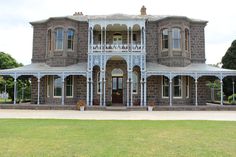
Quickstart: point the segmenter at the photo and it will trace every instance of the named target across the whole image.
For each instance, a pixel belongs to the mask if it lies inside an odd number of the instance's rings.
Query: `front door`
[[[112,77],[112,103],[123,103],[123,77],[122,77],[114,76],[116,77]]]

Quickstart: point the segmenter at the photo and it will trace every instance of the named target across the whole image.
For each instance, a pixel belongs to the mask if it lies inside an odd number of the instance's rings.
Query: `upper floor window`
[[[63,48],[64,33],[63,29],[61,28],[56,28],[55,33],[55,49],[58,50],[62,50]]]
[[[74,37],[75,31],[71,29],[69,29],[67,33],[67,49],[73,50],[74,48],[74,44],[73,46],[74,42]]]
[[[180,45],[181,41],[181,37],[180,30],[179,28],[173,28],[172,31],[172,39],[173,49],[180,49],[181,47],[181,43]]]
[[[187,29],[185,29],[185,50],[187,50],[188,52],[189,48],[189,30]]]
[[[51,39],[52,41],[52,37],[51,30],[52,29],[48,30],[48,49],[50,52],[52,48],[51,47],[52,43]]]
[[[162,49],[168,49],[168,29],[164,29],[162,32]]]

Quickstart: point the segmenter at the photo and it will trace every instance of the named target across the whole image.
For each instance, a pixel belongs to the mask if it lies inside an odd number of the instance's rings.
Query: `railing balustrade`
[[[142,52],[143,46],[142,48],[141,44],[135,44],[131,45],[123,44],[109,44],[103,45],[99,44],[95,44],[91,46],[91,47],[94,53],[95,52],[99,52],[103,51],[110,52]]]

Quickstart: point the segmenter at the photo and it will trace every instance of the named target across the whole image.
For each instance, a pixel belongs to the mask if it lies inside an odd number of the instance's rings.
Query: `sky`
[[[73,15],[74,12],[83,12],[84,15],[99,15],[121,13],[135,15],[140,14],[140,9],[144,4],[147,9],[147,14],[154,15],[173,15],[186,16],[190,18],[199,19],[209,21],[205,29],[205,41],[206,63],[209,64],[215,64],[221,61],[222,57],[230,46],[232,41],[236,39],[236,0],[214,0],[216,1],[207,0],[129,0],[72,0],[0,0],[0,52],[2,51],[8,53],[19,62],[26,65],[31,63],[33,38],[33,29],[29,22],[36,21],[49,18],[50,17]]]

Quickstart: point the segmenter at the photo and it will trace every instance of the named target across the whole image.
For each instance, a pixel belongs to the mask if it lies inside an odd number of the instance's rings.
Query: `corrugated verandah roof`
[[[167,76],[171,78],[178,75],[187,75],[196,78],[203,76],[215,76],[219,78],[223,78],[227,76],[236,76],[236,70],[224,69],[212,66],[205,64],[195,64],[193,63],[185,67],[170,67],[163,65],[155,63],[147,62],[146,66],[147,78],[148,76],[157,75],[162,75]],[[38,76],[51,75],[81,75],[86,76],[87,74],[87,64],[85,61],[84,63],[80,63],[64,67],[52,67],[44,63],[34,63],[20,67],[17,68],[0,70],[0,75],[9,75],[13,76],[30,75]]]

